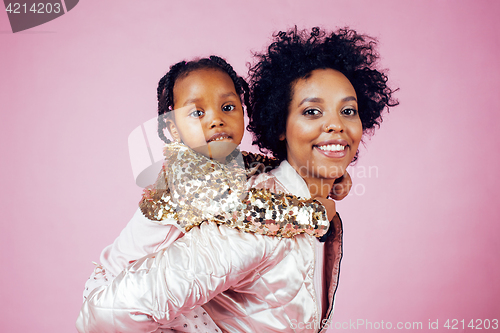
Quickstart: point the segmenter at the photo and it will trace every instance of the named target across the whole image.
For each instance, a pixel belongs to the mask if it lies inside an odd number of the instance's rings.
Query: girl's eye
[[[232,111],[235,109],[235,106],[231,104],[227,104],[229,105],[224,105],[222,108],[222,110],[227,112]]]
[[[204,115],[204,112],[199,110],[196,110],[192,112],[188,115],[191,117],[199,118],[200,117]]]
[[[357,110],[353,108],[348,108],[343,110],[342,109],[342,114],[346,115],[347,116],[355,116],[357,114]]]
[[[303,113],[303,115],[310,116],[316,116],[321,114],[321,111],[317,109],[306,109]]]

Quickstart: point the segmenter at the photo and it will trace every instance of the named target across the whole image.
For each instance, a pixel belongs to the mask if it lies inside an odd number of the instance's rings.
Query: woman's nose
[[[332,114],[327,117],[325,117],[324,130],[325,132],[330,133],[338,132],[341,133],[344,131],[344,125],[340,115],[336,114]]]

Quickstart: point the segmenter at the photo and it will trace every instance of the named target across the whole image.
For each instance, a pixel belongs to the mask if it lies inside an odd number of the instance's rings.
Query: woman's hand
[[[335,201],[332,200],[327,198],[319,197],[315,197],[314,199],[320,202],[325,208],[327,213],[327,217],[330,222],[333,219],[336,214],[336,208]]]
[[[341,177],[335,180],[329,195],[330,198],[336,200],[341,200],[346,197],[349,193],[352,186],[352,180],[349,173],[346,171],[344,175]]]

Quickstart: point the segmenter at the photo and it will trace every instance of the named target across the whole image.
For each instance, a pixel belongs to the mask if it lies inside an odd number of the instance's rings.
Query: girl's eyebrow
[[[186,100],[184,104],[183,103],[183,107],[191,104],[197,104],[195,103],[201,99],[199,98],[192,98],[194,99],[190,99]]]
[[[186,106],[190,104],[196,104],[202,98],[194,98],[186,100],[183,106]],[[232,96],[239,97],[233,92],[229,92],[220,95],[221,98],[224,98]]]
[[[228,92],[228,93],[221,94],[220,97],[224,98],[233,96],[238,97],[236,93],[232,92]]]

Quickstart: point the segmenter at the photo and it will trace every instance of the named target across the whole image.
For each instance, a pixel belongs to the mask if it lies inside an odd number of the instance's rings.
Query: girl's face
[[[308,185],[312,197],[319,196],[327,196],[335,179],[342,176],[355,155],[363,133],[361,121],[359,117],[356,93],[350,81],[341,73],[332,69],[318,69],[311,72],[307,78],[298,79],[294,84],[292,90],[292,99],[289,107],[285,133],[279,139],[286,140],[287,152],[287,160],[304,179]]]
[[[175,140],[179,139],[192,149],[209,157],[222,161],[240,144],[244,133],[244,119],[243,110],[239,96],[236,92],[234,85],[228,74],[216,69],[198,69],[176,80],[173,90],[174,102],[174,121],[167,119],[167,127]]]

